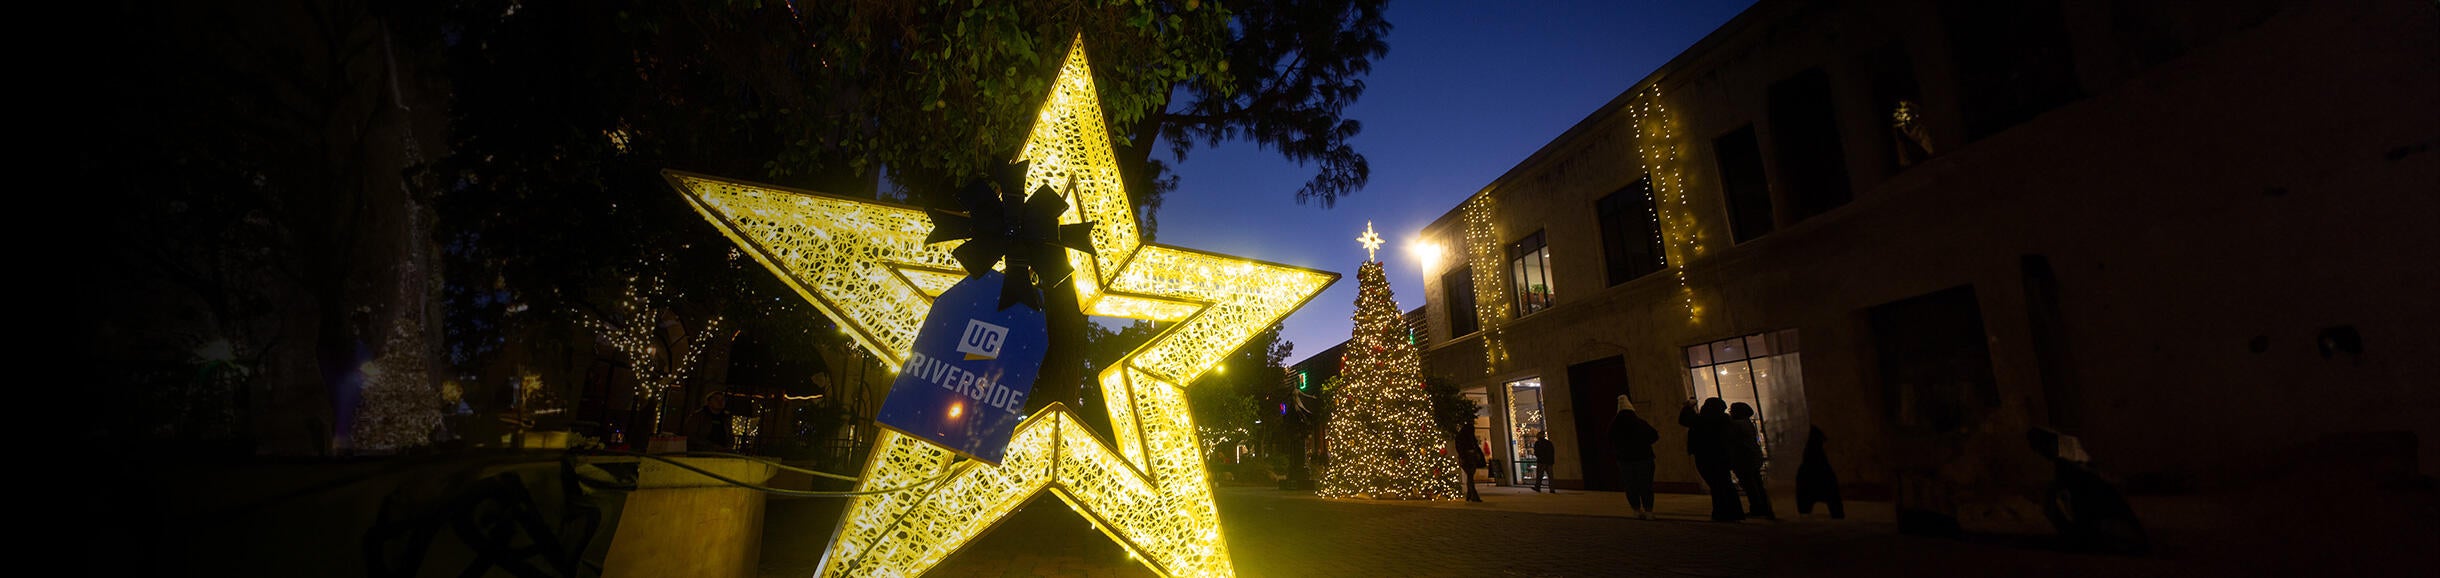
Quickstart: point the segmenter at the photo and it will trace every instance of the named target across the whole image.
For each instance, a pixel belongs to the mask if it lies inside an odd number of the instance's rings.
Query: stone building
[[[1625,393],[1661,431],[1659,475],[1666,489],[1692,490],[1697,479],[1673,418],[1684,399],[1717,396],[1758,406],[1774,483],[1791,483],[1810,427],[1819,427],[1850,496],[1903,499],[1945,510],[2024,513],[2029,493],[2051,474],[2024,441],[2028,428],[2047,425],[2081,437],[2096,463],[2140,491],[2195,489],[2256,477],[2341,446],[2428,473],[2434,450],[2413,440],[2440,434],[2440,341],[2432,338],[2440,243],[2440,37],[2429,3],[2370,1],[2109,2],[2068,0],[1807,2],[1763,0],[1589,115],[1419,233],[1443,257],[1426,262],[1427,372],[1457,378],[1490,401],[1493,454],[1522,471],[1533,431],[1547,429],[1561,454],[1549,466],[1562,487],[1615,487],[1606,431],[1615,397]]]

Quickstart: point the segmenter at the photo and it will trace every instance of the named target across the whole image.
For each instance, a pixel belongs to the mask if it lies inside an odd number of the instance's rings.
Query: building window
[[[1910,433],[1939,434],[1970,430],[1980,425],[2002,405],[1991,360],[1988,336],[1974,289],[1967,285],[1869,308],[1869,318],[1887,414],[1899,431]]]
[[[1442,274],[1441,284],[1447,308],[1452,340],[1479,331],[1479,324],[1475,292],[1470,265],[1461,265]]]
[[[1911,59],[1905,45],[1892,43],[1875,50],[1870,58],[1872,81],[1872,112],[1875,116],[1874,125],[1881,127],[1888,145],[1883,148],[1882,176],[1886,177],[1923,161],[1934,155],[1938,150],[1925,123],[1922,99]]]
[[[1684,349],[1688,377],[1695,399],[1717,397],[1728,403],[1745,403],[1755,409],[1756,430],[1767,460],[1774,448],[1800,445],[1810,423],[1803,388],[1801,359],[1797,331],[1789,329],[1749,335],[1690,346]]]
[[[2122,58],[2138,69],[2158,65],[2184,53],[2191,38],[2181,38],[2175,18],[2171,17],[2175,7],[2150,5],[2134,2],[2112,2],[2109,7],[2109,38],[2117,47]],[[2245,22],[2258,22],[2265,12],[2278,8],[2274,2],[2218,2],[2225,9],[2241,15],[2234,21]]]
[[[1768,107],[1781,183],[1786,190],[1797,220],[1824,213],[1850,202],[1852,194],[1828,76],[1820,68],[1810,68],[1771,85],[1768,90]]]
[[[1968,141],[1985,138],[2083,96],[2075,66],[2073,52],[2059,0],[1974,0],[1945,2],[1939,11],[1952,49]]]
[[[1510,481],[1530,480],[1541,468],[1549,466],[1531,453],[1538,436],[1546,432],[1546,419],[1542,383],[1538,376],[1509,382],[1504,385],[1506,401],[1505,412],[1509,426],[1508,442],[1504,449],[1510,465]]]
[[[1646,175],[1628,187],[1601,198],[1595,203],[1601,229],[1608,284],[1616,285],[1657,271],[1667,266],[1650,177]]]
[[[1510,244],[1508,254],[1510,271],[1515,298],[1514,303],[1516,315],[1521,317],[1550,307],[1553,302],[1548,248],[1542,231],[1538,231],[1517,242]]]
[[[1719,167],[1723,192],[1729,213],[1732,239],[1740,243],[1757,238],[1772,231],[1774,224],[1768,182],[1753,127],[1749,124],[1714,139],[1714,153]]]

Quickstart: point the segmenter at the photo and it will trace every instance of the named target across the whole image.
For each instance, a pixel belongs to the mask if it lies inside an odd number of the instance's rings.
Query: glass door
[[[1505,383],[1506,402],[1505,413],[1510,426],[1503,454],[1508,464],[1509,482],[1514,484],[1538,474],[1545,465],[1539,462],[1532,452],[1535,441],[1546,429],[1545,411],[1542,384],[1539,376]]]

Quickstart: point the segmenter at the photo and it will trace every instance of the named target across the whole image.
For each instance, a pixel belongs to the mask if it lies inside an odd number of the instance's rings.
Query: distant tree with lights
[[[1188,388],[1187,395],[1195,424],[1207,459],[1216,464],[1235,463],[1234,455],[1221,449],[1255,442],[1257,427],[1263,419],[1261,394],[1284,386],[1282,380],[1286,358],[1293,353],[1293,343],[1280,337],[1283,326],[1273,325],[1248,341]]]
[[[627,364],[636,381],[637,408],[653,412],[652,430],[659,430],[662,411],[658,404],[669,390],[683,385],[703,364],[706,351],[715,345],[723,332],[723,317],[713,316],[691,328],[676,322],[671,309],[676,296],[659,272],[661,267],[646,267],[647,272],[630,278],[619,300],[605,311],[581,310],[576,314],[579,324],[592,331],[600,341],[609,345]]]
[[[429,373],[430,357],[419,330],[421,323],[399,322],[392,329],[381,356],[363,365],[361,397],[351,426],[350,441],[354,449],[375,452],[397,452],[429,444],[441,420],[441,397]]]
[[[1455,456],[1445,433],[1435,425],[1431,396],[1421,375],[1418,352],[1411,341],[1380,261],[1368,259],[1361,267],[1352,335],[1342,361],[1344,384],[1329,392],[1333,409],[1325,429],[1329,458],[1317,489],[1322,496],[1379,499],[1457,499],[1463,495]],[[1369,227],[1363,240],[1369,251],[1378,247],[1379,239]]]

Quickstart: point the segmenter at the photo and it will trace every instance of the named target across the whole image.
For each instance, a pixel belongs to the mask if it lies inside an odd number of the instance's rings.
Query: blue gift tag
[[[959,454],[997,466],[1017,425],[1023,421],[1027,398],[1042,365],[1048,345],[1046,317],[1040,310],[1024,304],[998,309],[1003,274],[994,270],[959,282],[935,301],[908,357],[876,417],[878,424],[943,446]]]

